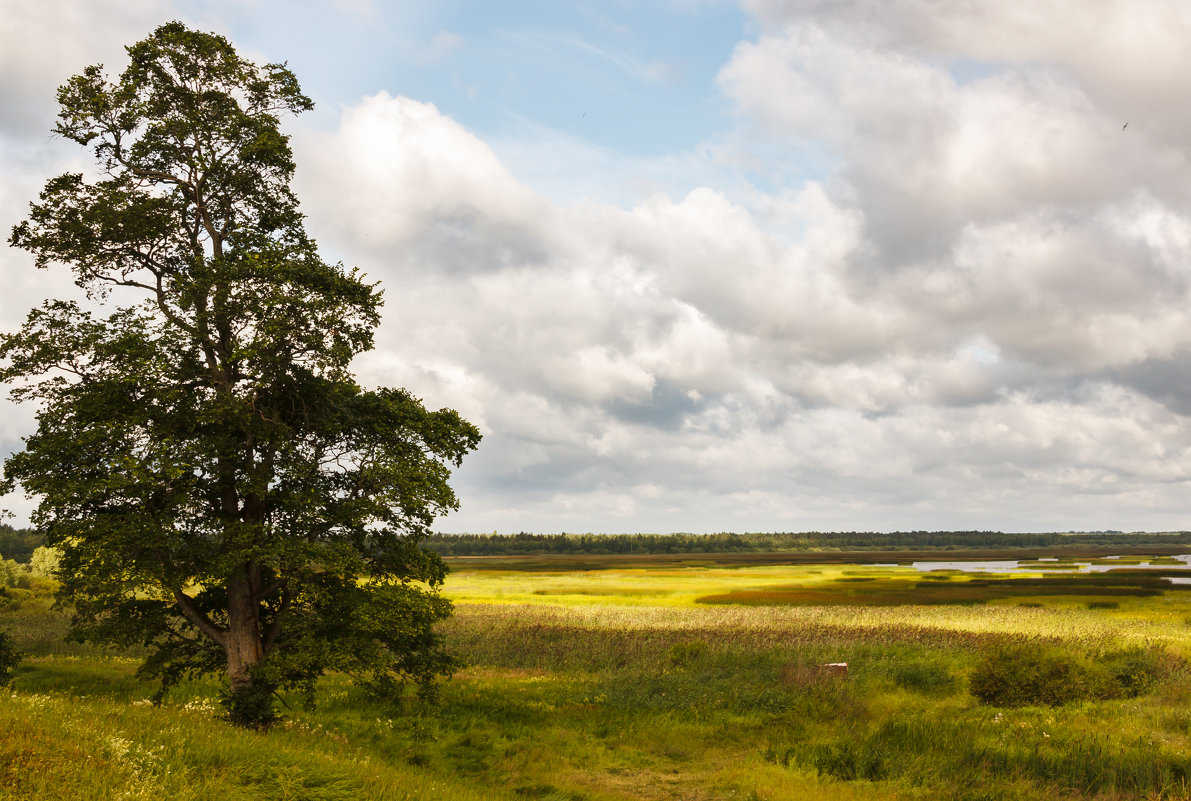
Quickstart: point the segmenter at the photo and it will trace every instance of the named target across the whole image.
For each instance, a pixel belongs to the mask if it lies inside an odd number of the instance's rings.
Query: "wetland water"
[[[1134,556],[1108,556],[1085,559],[1047,558],[1008,560],[920,561],[911,562],[911,566],[921,572],[951,571],[997,573],[1034,572],[1075,574],[1099,573],[1114,570],[1162,570],[1168,573],[1185,572],[1185,576],[1167,575],[1162,577],[1173,584],[1191,584],[1191,553],[1149,558]]]

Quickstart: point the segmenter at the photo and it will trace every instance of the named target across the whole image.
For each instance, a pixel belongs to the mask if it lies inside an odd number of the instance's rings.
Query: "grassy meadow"
[[[26,654],[9,692],[0,692],[0,799],[567,799],[1134,799],[1191,798],[1191,586],[1164,582],[1165,559],[1118,559],[1108,573],[968,573],[877,564],[727,565],[704,556],[691,560],[537,559],[531,564],[459,559],[445,589],[457,609],[442,631],[463,667],[445,684],[438,705],[380,705],[336,675],[324,680],[313,709],[290,697],[283,722],[266,733],[234,729],[220,718],[216,680],[185,683],[156,708],[147,701],[154,687],[135,679],[136,656],[62,641],[67,615],[50,608],[50,582],[33,578],[0,603],[0,622]],[[821,667],[847,661],[847,676]]]

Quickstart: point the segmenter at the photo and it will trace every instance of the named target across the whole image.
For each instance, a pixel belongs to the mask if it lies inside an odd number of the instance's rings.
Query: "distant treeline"
[[[423,547],[445,556],[585,554],[591,555],[632,554],[745,553],[886,550],[961,550],[1115,546],[1125,547],[1186,545],[1191,553],[1191,531],[1163,533],[1124,533],[1117,531],[1070,533],[1008,533],[992,531],[916,531],[912,532],[814,532],[675,534],[539,534],[523,532],[515,534],[433,534],[422,542]],[[45,543],[44,535],[37,530],[0,524],[0,557],[28,564],[35,549]]]
[[[435,534],[424,540],[423,546],[445,556],[580,554],[651,554],[885,550],[1039,548],[1103,546],[1191,545],[1191,532],[1155,533],[1092,532],[1088,533],[1008,533],[989,531],[916,531],[887,533],[871,532],[736,533],[694,534],[536,534],[523,532],[509,535],[491,534]]]
[[[0,558],[10,559],[20,563],[28,563],[35,549],[45,544],[45,538],[43,534],[35,529],[15,528],[6,524],[0,524]]]

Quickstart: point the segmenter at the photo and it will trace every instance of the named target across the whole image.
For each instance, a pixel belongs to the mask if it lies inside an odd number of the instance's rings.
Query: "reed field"
[[[147,702],[155,687],[135,678],[137,656],[63,641],[69,614],[51,608],[52,581],[32,578],[0,600],[0,622],[26,654],[9,691],[0,693],[0,799],[566,799],[1139,799],[1191,797],[1191,587],[1165,581],[1183,563],[1145,556],[1115,561],[1105,573],[1084,573],[1075,564],[1027,563],[1012,574],[874,564],[728,565],[703,557],[645,561],[538,559],[531,565],[458,559],[444,590],[457,606],[442,632],[461,666],[432,707],[411,698],[399,705],[378,703],[337,675],[324,678],[314,707],[289,697],[283,721],[266,733],[234,728],[220,717],[218,682],[202,680],[181,685],[157,708]],[[847,674],[824,665],[847,662]]]

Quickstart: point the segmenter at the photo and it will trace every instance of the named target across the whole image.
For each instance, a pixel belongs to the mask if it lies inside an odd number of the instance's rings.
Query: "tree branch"
[[[281,601],[275,617],[266,630],[262,643],[262,647],[263,653],[268,654],[273,648],[280,633],[282,622],[292,600],[292,594],[289,589],[288,584],[283,588]]]
[[[173,595],[184,615],[205,634],[221,646],[226,648],[226,632],[215,624],[202,610],[198,608],[193,599],[178,589],[172,589]]]

